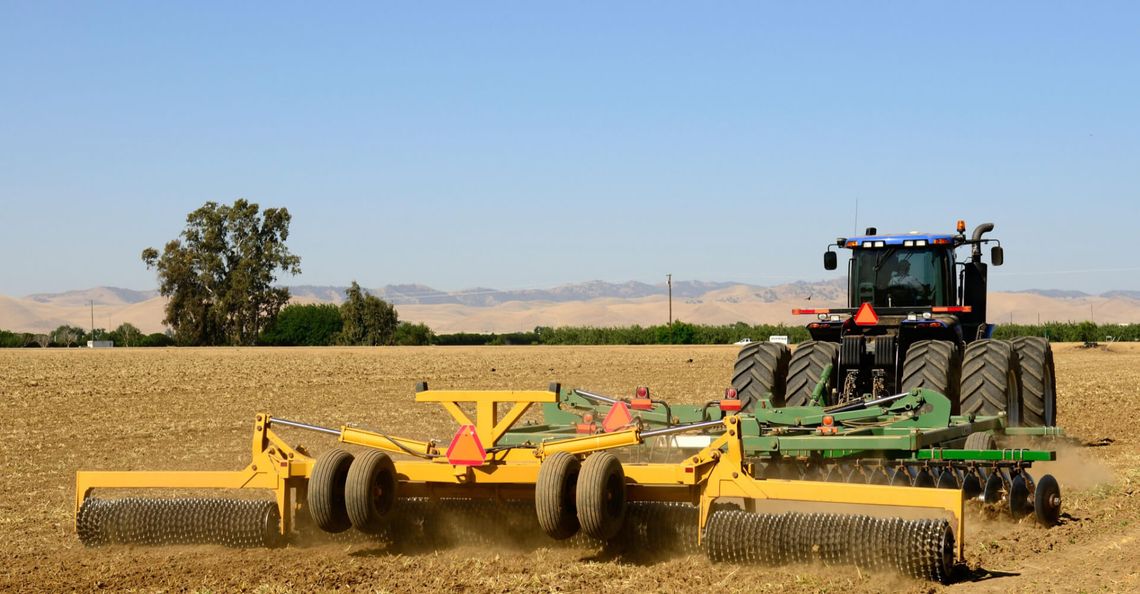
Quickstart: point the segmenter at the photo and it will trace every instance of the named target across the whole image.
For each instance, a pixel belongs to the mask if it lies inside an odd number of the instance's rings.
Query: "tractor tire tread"
[[[737,392],[740,399],[747,404],[746,408],[763,398],[770,398],[774,407],[784,406],[788,368],[791,353],[785,344],[753,342],[745,346],[739,351],[734,367],[731,385]]]
[[[1011,341],[1019,356],[1021,369],[1023,406],[1023,424],[1027,426],[1054,426],[1056,410],[1056,380],[1052,349],[1050,343],[1043,337],[1018,337]]]
[[[916,388],[926,388],[940,393],[948,397],[952,403],[957,404],[962,362],[960,349],[953,341],[921,340],[910,345],[905,355],[899,392],[908,392]]]
[[[1022,419],[1021,375],[1017,353],[1012,344],[1007,341],[984,339],[969,343],[964,354],[961,374],[960,413],[964,415],[993,415],[1006,412],[1008,426],[1020,426]]]
[[[823,370],[829,364],[835,366],[837,362],[839,347],[837,343],[821,341],[806,341],[799,344],[792,354],[789,362],[786,397],[786,406],[806,406],[810,403],[812,392],[819,381]],[[829,381],[832,387],[836,386],[838,370],[833,367],[833,371]]]

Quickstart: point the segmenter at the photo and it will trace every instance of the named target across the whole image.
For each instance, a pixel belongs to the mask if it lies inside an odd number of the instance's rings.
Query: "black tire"
[[[575,498],[578,479],[581,469],[581,462],[573,455],[566,452],[558,452],[541,462],[535,489],[535,508],[538,522],[547,535],[556,540],[563,540],[574,536],[580,528]]]
[[[742,401],[744,411],[749,411],[762,398],[770,398],[774,407],[782,407],[785,403],[786,384],[789,362],[791,355],[787,346],[783,344],[755,342],[745,346],[739,351],[734,368],[731,384]]]
[[[807,341],[799,344],[790,357],[785,401],[787,406],[806,406],[810,403],[812,392],[819,381],[824,368],[829,364],[834,367],[829,381],[830,388],[836,386],[838,372],[837,363],[839,344],[820,341]],[[825,397],[830,397],[830,392]]]
[[[624,519],[626,508],[626,490],[622,465],[615,455],[607,451],[601,451],[588,456],[582,465],[576,488],[576,498],[577,514],[581,529],[584,533],[593,538],[604,541],[610,540],[619,532]]]
[[[368,450],[353,460],[347,474],[344,497],[348,516],[353,527],[362,532],[369,534],[379,534],[385,527],[385,520],[395,501],[398,482],[395,465],[386,453],[376,450]]]
[[[1019,337],[1011,341],[1020,359],[1023,405],[1022,414],[1023,426],[1056,426],[1056,378],[1051,345],[1046,339],[1039,337]]]
[[[925,388],[944,394],[951,402],[952,414],[958,414],[959,399],[958,395],[961,370],[961,354],[956,344],[950,341],[922,340],[911,344],[905,355],[899,392],[908,392],[916,388]]]
[[[993,434],[988,432],[975,432],[968,435],[964,445],[964,449],[971,450],[992,450],[997,449],[996,440]]]
[[[1022,422],[1022,401],[1020,379],[1021,375],[1017,353],[1010,342],[986,339],[973,342],[967,346],[963,359],[961,380],[960,411],[963,415],[995,415],[1006,412],[1008,426],[1020,426]]]
[[[346,507],[345,490],[348,472],[353,461],[353,455],[344,449],[334,448],[323,453],[316,459],[307,488],[307,501],[309,510],[316,526],[326,532],[339,534],[352,526]]]

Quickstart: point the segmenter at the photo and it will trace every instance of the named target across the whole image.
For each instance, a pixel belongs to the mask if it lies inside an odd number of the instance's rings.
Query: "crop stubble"
[[[0,591],[79,590],[303,592],[329,590],[390,591],[616,591],[782,591],[792,589],[844,591],[925,590],[932,586],[889,576],[870,576],[849,568],[794,567],[777,569],[712,565],[701,556],[679,557],[647,565],[622,562],[589,549],[505,547],[488,550],[463,547],[413,555],[394,554],[371,544],[326,544],[241,552],[213,547],[85,549],[77,542],[71,522],[74,472],[79,469],[236,469],[246,465],[253,416],[258,412],[334,426],[349,422],[411,437],[447,440],[455,428],[441,409],[412,403],[414,381],[425,380],[436,388],[541,389],[550,381],[623,395],[639,384],[650,385],[655,396],[678,402],[704,401],[719,394],[727,381],[735,347],[486,347],[482,348],[55,350],[0,351],[0,400],[3,404],[0,438],[5,466],[0,488]],[[1065,490],[1066,524],[1050,530],[972,512],[966,551],[974,580],[947,588],[954,591],[1010,589],[1120,591],[1140,588],[1136,540],[1140,535],[1140,510],[1135,493],[1140,474],[1140,444],[1134,429],[1140,410],[1140,347],[1119,344],[1106,351],[1057,346],[1059,421],[1077,442],[1062,445],[1062,461],[1052,465]],[[319,451],[333,444],[327,437],[283,430],[288,439]],[[1113,441],[1105,447],[1081,447],[1103,437]]]

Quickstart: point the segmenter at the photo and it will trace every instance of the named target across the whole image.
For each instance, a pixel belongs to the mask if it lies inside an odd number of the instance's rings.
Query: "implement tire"
[[[368,450],[352,461],[347,474],[345,489],[345,500],[348,516],[354,528],[364,533],[376,534],[383,530],[386,516],[395,502],[398,482],[395,465],[386,453],[376,450]]]
[[[968,435],[966,439],[963,448],[969,450],[993,450],[997,449],[996,439],[992,433],[984,431],[980,432],[974,432]]]
[[[582,465],[576,488],[576,498],[577,514],[581,529],[589,536],[598,540],[607,541],[614,537],[620,530],[624,521],[627,504],[624,472],[621,463],[615,455],[606,450],[589,455]]]
[[[339,448],[334,448],[323,453],[316,459],[307,489],[307,502],[310,513],[317,527],[326,532],[333,533],[343,532],[352,526],[346,507],[345,490],[348,472],[353,461],[353,455],[347,451]]]
[[[580,528],[575,498],[578,479],[581,469],[581,462],[573,455],[566,452],[557,452],[541,463],[535,487],[535,508],[538,522],[546,534],[556,540],[563,540],[574,536]]]
[[[962,415],[996,415],[1004,412],[1007,416],[1007,425],[1014,427],[1022,425],[1022,413],[1021,376],[1018,355],[1012,344],[1006,341],[985,339],[975,341],[967,346],[963,360],[961,380],[960,411]]]
[[[785,405],[786,382],[790,357],[790,352],[785,344],[755,342],[745,346],[739,351],[734,368],[731,383],[743,404],[743,410],[750,411],[761,398],[770,398],[774,407],[781,407]]]
[[[952,414],[958,414],[959,399],[958,395],[962,363],[961,354],[956,344],[950,341],[922,340],[911,344],[905,355],[903,370],[899,392],[908,392],[916,388],[925,388],[941,393],[951,400]]]
[[[807,341],[799,344],[792,354],[789,364],[786,397],[786,406],[806,406],[810,404],[812,392],[820,380],[824,368],[829,364],[834,367],[829,380],[829,389],[836,386],[838,372],[837,365],[839,344],[821,341]],[[825,396],[826,400],[830,395],[830,391]]]
[[[1056,378],[1051,345],[1046,339],[1039,337],[1019,337],[1011,341],[1020,358],[1023,406],[1022,413],[1022,422],[1024,426],[1056,426]]]

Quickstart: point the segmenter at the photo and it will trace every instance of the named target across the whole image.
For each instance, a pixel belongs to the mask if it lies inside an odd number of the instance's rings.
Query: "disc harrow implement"
[[[738,415],[745,456],[759,478],[962,490],[965,499],[991,505],[1017,519],[1032,513],[1044,526],[1056,525],[1060,515],[1060,491],[1052,477],[1042,477],[1049,487],[1048,495],[1036,496],[1036,484],[1030,473],[1032,463],[1056,460],[1055,451],[998,446],[997,439],[1050,439],[1063,435],[1058,427],[1008,427],[1005,416],[951,415],[952,405],[945,395],[923,388],[878,398],[870,397],[833,406],[776,407],[766,398],[755,399],[748,412],[741,412],[742,402],[731,388],[719,399],[710,400],[701,405],[678,405],[650,397],[648,387],[638,386],[632,398],[612,397],[581,389],[563,390],[557,402],[542,405],[543,422],[523,424],[503,436],[502,443],[525,444],[577,435],[604,434],[637,426],[647,438],[676,425],[692,427]],[[708,429],[645,439],[640,446],[623,450],[623,460],[631,462],[674,460],[700,450],[714,439],[717,429]],[[820,394],[825,382],[822,378],[815,391]]]
[[[459,426],[448,447],[349,426],[331,428],[259,414],[255,416],[251,463],[244,470],[228,472],[198,471],[78,472],[76,491],[76,531],[87,546],[129,543],[154,545],[203,543],[242,547],[285,545],[311,526],[334,535],[350,531],[404,550],[469,543],[595,544],[628,556],[650,558],[665,552],[705,553],[715,561],[773,564],[815,562],[895,571],[916,578],[947,581],[962,554],[964,492],[959,488],[903,487],[850,478],[880,475],[842,459],[810,467],[838,480],[827,484],[771,475],[754,455],[755,440],[772,438],[756,431],[756,418],[735,413],[648,428],[632,422],[611,432],[558,434],[515,425],[531,405],[557,406],[562,390],[556,383],[544,391],[477,391],[431,390],[420,383],[415,400],[437,403],[449,412]],[[116,489],[221,489],[264,492],[268,498],[172,499],[95,497]],[[618,453],[638,450],[655,441],[697,438],[701,445],[685,450],[683,459],[666,462],[632,462]],[[277,430],[318,432],[333,436],[345,447],[329,448],[314,458],[305,448],[288,446]],[[1032,490],[1027,474],[993,472],[984,483],[1002,494]],[[1044,477],[1036,493],[1060,495]],[[936,457],[928,461],[934,469],[950,458]],[[903,520],[896,508],[911,508]]]

